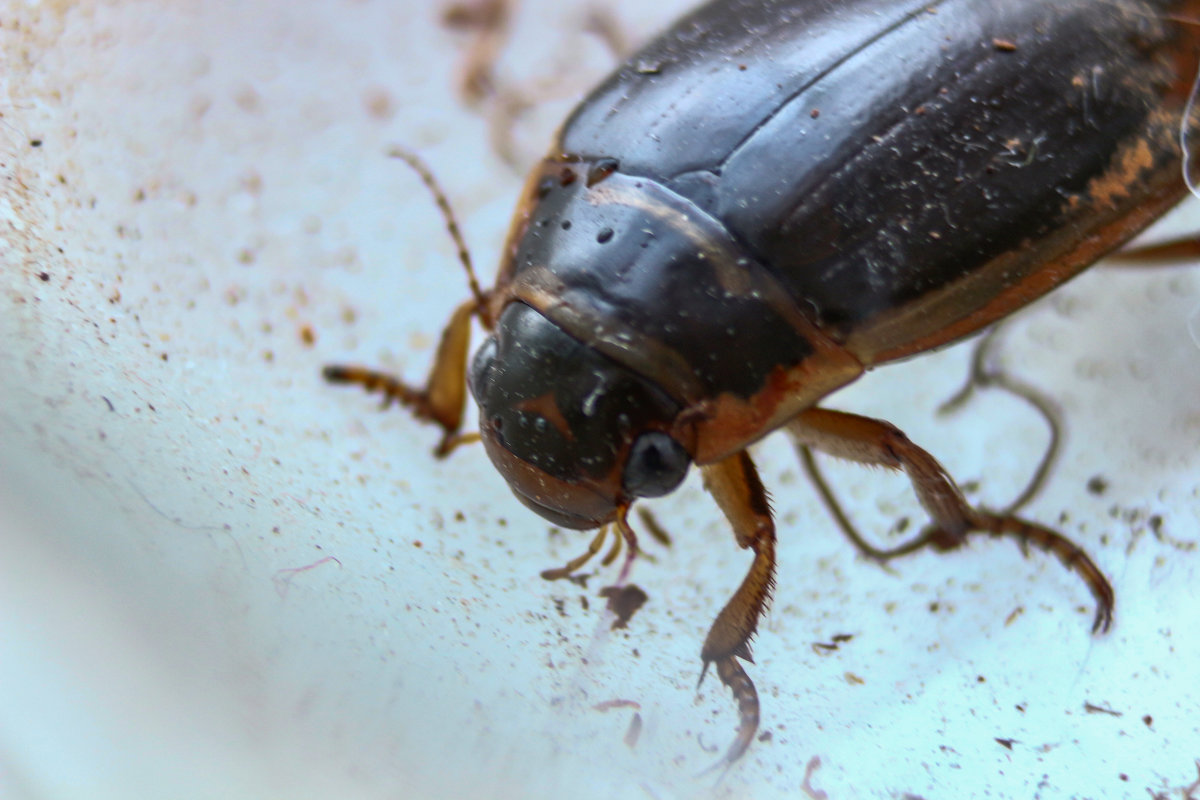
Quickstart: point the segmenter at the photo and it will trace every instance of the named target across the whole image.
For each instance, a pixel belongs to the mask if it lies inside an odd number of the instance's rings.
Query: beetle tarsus
[[[465,375],[471,318],[480,311],[476,300],[467,300],[456,309],[442,334],[430,373],[424,388],[419,389],[387,373],[356,365],[329,365],[323,368],[323,378],[332,383],[361,385],[367,392],[383,392],[382,408],[386,409],[394,401],[411,409],[418,419],[436,424],[443,430],[443,436],[435,452],[436,457],[445,457],[460,444],[479,439],[476,434],[459,435],[467,391]]]
[[[994,537],[1015,537],[1025,553],[1028,549],[1028,544],[1033,544],[1043,550],[1056,556],[1064,566],[1082,577],[1096,601],[1096,610],[1091,633],[1105,633],[1112,626],[1115,595],[1111,585],[1094,562],[1083,549],[1061,534],[1031,522],[1012,516],[995,515],[984,512],[976,512],[979,529]]]
[[[379,392],[383,395],[381,410],[386,410],[394,401],[410,408],[419,419],[431,419],[428,396],[422,390],[416,389],[388,374],[357,365],[329,365],[323,368],[322,375],[327,382],[338,384],[356,384],[361,386],[369,393]]]
[[[752,742],[760,722],[760,706],[756,687],[735,656],[730,656],[714,660],[716,672],[722,683],[730,689],[738,706],[739,722],[736,736],[721,759],[706,770],[704,774],[722,767],[728,767],[742,757]],[[705,662],[706,672],[709,662]]]
[[[561,567],[546,569],[539,574],[543,579],[552,581],[568,578],[583,566],[601,550],[605,539],[609,534],[610,526],[604,525],[599,530],[589,545],[588,549],[581,555],[569,561]],[[616,546],[619,547],[622,538],[618,536]]]

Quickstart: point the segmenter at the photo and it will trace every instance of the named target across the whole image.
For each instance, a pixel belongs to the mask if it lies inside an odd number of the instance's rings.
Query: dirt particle
[[[638,609],[647,601],[648,595],[638,586],[632,584],[622,587],[613,586],[603,587],[598,595],[607,599],[607,609],[616,615],[617,619],[613,623],[610,629],[615,630],[627,627],[629,622]]]
[[[381,88],[372,88],[367,91],[363,99],[363,104],[367,112],[368,116],[376,120],[385,121],[390,120],[396,112],[396,105],[391,96],[387,91]]]

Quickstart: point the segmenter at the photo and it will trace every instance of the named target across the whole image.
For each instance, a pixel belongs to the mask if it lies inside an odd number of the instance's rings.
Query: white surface
[[[833,797],[1180,797],[1200,756],[1199,553],[1200,483],[1200,351],[1187,332],[1200,298],[1195,270],[1093,271],[1010,326],[1000,352],[1009,368],[1062,403],[1069,428],[1063,459],[1028,516],[1056,525],[1090,551],[1117,588],[1117,625],[1107,637],[1088,636],[1091,600],[1081,583],[1041,553],[1024,560],[1012,543],[978,542],[964,554],[912,556],[886,572],[858,560],[813,499],[784,440],[770,439],[757,454],[780,517],[780,586],[751,668],[771,736],[719,781],[695,777],[731,738],[736,710],[715,680],[694,691],[702,635],[747,565],[695,480],[654,508],[676,544],[634,570],[651,599],[626,631],[610,633],[596,592],[615,572],[579,586],[543,583],[536,574],[580,552],[587,537],[557,534],[515,502],[478,449],[435,463],[436,432],[318,379],[322,363],[357,359],[421,378],[444,319],[466,291],[434,207],[415,178],[383,153],[395,141],[421,150],[452,194],[484,275],[490,274],[520,181],[488,148],[486,122],[453,96],[463,39],[442,29],[428,3],[4,3],[0,8],[0,253],[0,554],[0,796],[7,798],[228,797],[796,797],[809,759],[822,760],[810,782]],[[1045,445],[1043,424],[1020,401],[990,393],[948,421],[932,412],[961,382],[969,353],[961,349],[871,375],[832,404],[889,418],[937,455],[960,481],[981,481],[978,499],[1000,505],[1019,490]],[[604,49],[580,30],[581,4],[529,1],[519,15],[504,74],[515,84],[549,72],[583,88],[606,68]],[[904,483],[868,470],[829,468],[861,526],[880,533],[916,511]],[[561,99],[520,124],[519,146],[532,159],[570,103]],[[681,3],[616,6],[627,28],[646,33],[667,20]],[[613,698],[637,701],[645,727],[634,749],[622,743],[633,711],[593,709]],[[828,656],[811,647],[841,632],[855,638]],[[1099,497],[1085,487],[1098,474],[1109,484]],[[1086,713],[1085,701],[1122,715]]]

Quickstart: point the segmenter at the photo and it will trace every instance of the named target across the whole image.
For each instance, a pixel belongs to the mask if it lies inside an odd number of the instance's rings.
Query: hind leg
[[[894,549],[878,550],[859,540],[864,551],[881,562],[929,546],[941,552],[961,547],[969,533],[982,532],[994,537],[1008,537],[1016,539],[1024,551],[1031,543],[1057,556],[1064,565],[1081,576],[1097,602],[1092,632],[1105,631],[1111,626],[1115,595],[1110,584],[1086,552],[1059,533],[1013,515],[992,513],[970,506],[952,479],[931,455],[911,442],[900,430],[883,421],[843,412],[814,408],[800,414],[786,427],[798,445],[815,449],[846,460],[904,471],[912,483],[920,503],[933,520],[915,539]]]

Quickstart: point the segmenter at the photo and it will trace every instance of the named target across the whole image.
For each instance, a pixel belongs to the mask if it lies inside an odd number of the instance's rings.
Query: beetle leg
[[[740,547],[754,550],[754,560],[743,582],[716,618],[707,635],[701,654],[704,665],[701,682],[710,664],[715,664],[718,677],[730,688],[738,704],[740,720],[737,734],[721,762],[728,765],[741,756],[752,741],[759,724],[759,704],[755,687],[737,659],[752,661],[750,640],[774,588],[775,548],[775,532],[767,494],[747,453],[743,451],[703,468],[704,482],[730,523]]]
[[[466,397],[466,369],[470,336],[470,320],[479,308],[477,300],[473,299],[457,307],[443,333],[429,376],[423,388],[416,388],[390,375],[359,366],[328,365],[323,370],[324,378],[333,383],[359,384],[369,392],[379,391],[384,395],[383,408],[395,401],[410,408],[418,419],[433,422],[443,429],[444,435],[435,453],[439,457],[445,456],[458,445],[473,440],[471,436],[458,434],[462,421]]]
[[[1107,630],[1111,624],[1115,596],[1110,584],[1086,552],[1059,533],[1009,514],[997,514],[975,509],[969,505],[952,479],[931,455],[911,442],[900,430],[883,421],[847,413],[816,408],[800,413],[787,427],[797,444],[818,449],[837,457],[871,465],[905,470],[921,503],[934,522],[912,541],[889,551],[877,551],[877,558],[886,559],[909,553],[928,545],[943,552],[961,546],[969,533],[977,531],[996,537],[1014,537],[1025,551],[1030,543],[1056,555],[1065,566],[1081,576],[1094,596],[1097,606],[1092,632]]]
[[[1052,467],[1057,460],[1062,440],[1062,414],[1056,403],[1040,390],[1011,376],[1000,367],[989,363],[998,334],[1005,326],[1001,324],[994,327],[979,340],[974,350],[970,372],[964,385],[958,392],[938,407],[938,413],[944,415],[957,412],[970,400],[976,389],[999,388],[1024,400],[1042,416],[1048,427],[1050,439],[1042,458],[1025,489],[1012,501],[1002,509],[1004,514],[1012,514],[1030,502],[1040,492],[1046,481]]]
[[[1106,257],[1109,261],[1119,262],[1122,268],[1142,266],[1155,267],[1178,264],[1194,265],[1196,259],[1200,254],[1200,237],[1189,236],[1153,244],[1124,248]]]
[[[811,448],[797,441],[796,448],[807,476],[816,489],[827,510],[844,534],[863,556],[874,561],[887,571],[893,572],[886,562],[897,555],[891,550],[877,548],[864,538],[851,521],[836,497],[815,460]]]
[[[557,580],[570,577],[574,572],[583,566],[602,549],[604,541],[610,530],[610,525],[603,525],[589,545],[588,549],[581,555],[571,560],[561,567],[544,570],[540,575],[544,580]],[[617,540],[618,546],[621,539],[618,535]],[[615,551],[611,556],[615,558]]]

